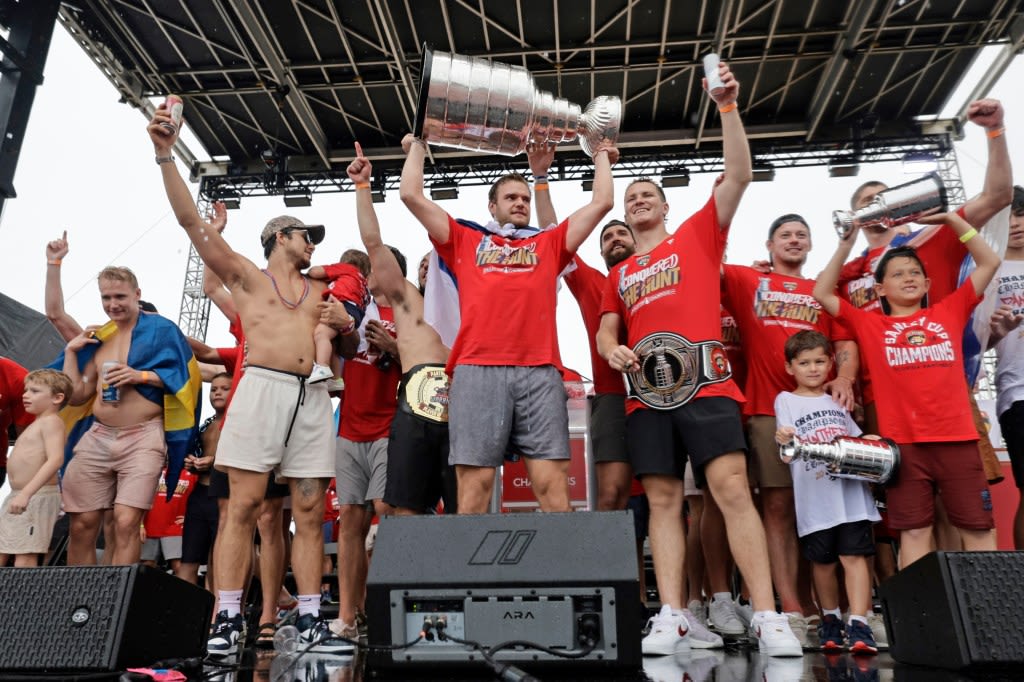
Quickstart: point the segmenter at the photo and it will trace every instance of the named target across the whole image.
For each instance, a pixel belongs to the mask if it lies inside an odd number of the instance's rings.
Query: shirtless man
[[[323,541],[321,528],[327,484],[334,473],[331,405],[326,386],[306,384],[314,360],[313,329],[321,319],[343,329],[353,321],[334,307],[342,304],[320,303],[323,283],[309,280],[302,274],[324,233],[323,226],[309,226],[284,215],[270,220],[260,235],[268,265],[264,270],[234,251],[199,214],[170,154],[177,135],[160,124],[171,121],[163,106],[156,111],[148,127],[167,194],[178,221],[205,262],[231,291],[248,341],[248,367],[233,397],[218,447],[216,466],[228,473],[231,492],[227,507],[227,518],[215,549],[215,568],[219,602],[218,613],[208,645],[211,654],[222,656],[236,653],[243,625],[240,609],[242,590],[247,580],[255,526],[270,472],[289,480],[296,530],[292,548],[292,565],[300,595],[298,626],[303,647],[322,654],[341,650],[343,644],[333,636],[319,613]],[[344,344],[352,339],[350,334],[338,336]]]
[[[375,296],[383,296],[390,305],[397,333],[397,349],[403,375],[398,392],[398,404],[387,440],[387,471],[383,503],[385,508],[397,514],[418,514],[435,507],[442,494],[448,455],[447,400],[448,380],[443,367],[449,353],[436,331],[423,321],[423,299],[416,286],[404,276],[392,251],[383,241],[369,191],[372,166],[356,142],[356,157],[346,170],[356,187],[357,217],[361,238],[371,262],[370,287]],[[369,515],[365,505],[344,504],[339,537],[339,574],[340,590],[339,619],[332,624],[332,629],[344,638],[355,639],[358,633],[355,622],[356,602],[365,589],[365,567],[355,565],[363,558],[361,529],[369,519],[352,518],[355,514]],[[417,399],[426,395],[430,398],[423,402]],[[343,550],[342,543],[347,541],[350,546]]]

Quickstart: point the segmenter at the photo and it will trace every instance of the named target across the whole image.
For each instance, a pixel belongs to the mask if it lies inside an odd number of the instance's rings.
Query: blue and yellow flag
[[[131,368],[155,372],[164,384],[164,388],[138,384],[134,387],[144,398],[163,406],[165,437],[167,445],[168,467],[166,478],[168,490],[173,492],[177,483],[187,454],[199,422],[201,379],[199,368],[185,337],[173,322],[157,314],[141,312],[133,331],[127,362]],[[92,407],[94,399],[80,406],[67,405],[60,413],[66,428],[65,468],[72,457],[74,447],[93,422]],[[95,355],[98,344],[89,344],[76,355],[80,372]],[[113,337],[118,331],[115,323],[111,321],[95,331],[95,337],[101,343]],[[63,351],[49,367],[56,369],[63,368],[64,356]]]

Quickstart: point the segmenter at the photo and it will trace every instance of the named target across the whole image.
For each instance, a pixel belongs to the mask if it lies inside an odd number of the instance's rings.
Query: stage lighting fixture
[[[592,191],[594,182],[594,176],[593,172],[586,172],[581,177],[582,182],[581,185],[583,191]]]
[[[311,193],[307,190],[300,190],[298,191],[290,191],[284,195],[284,204],[288,207],[307,207],[311,205]]]
[[[371,181],[371,195],[372,203],[385,203],[386,176],[382,176],[375,178]]]
[[[774,180],[775,176],[775,168],[768,164],[758,164],[753,167],[752,174],[752,180],[755,182],[770,182]]]
[[[661,185],[663,188],[686,187],[690,184],[690,178],[689,171],[684,168],[679,168],[671,167],[663,170],[661,177]]]
[[[435,182],[430,185],[430,191],[431,199],[435,201],[453,199],[457,199],[459,194],[458,190],[458,186],[456,182],[452,180],[444,180]]]
[[[234,210],[240,208],[240,198],[235,197],[233,198],[225,198],[221,200],[227,210]]]
[[[858,175],[859,171],[859,165],[855,157],[849,156],[845,157],[836,157],[830,160],[828,166],[829,176],[834,178],[841,177],[854,177]]]
[[[904,156],[902,163],[903,172],[906,174],[923,174],[935,171],[938,169],[936,158],[931,153],[925,152],[913,152]]]
[[[223,203],[226,209],[231,210],[240,209],[240,195],[236,190],[228,188],[221,188],[213,191],[211,195],[212,201],[219,201]]]

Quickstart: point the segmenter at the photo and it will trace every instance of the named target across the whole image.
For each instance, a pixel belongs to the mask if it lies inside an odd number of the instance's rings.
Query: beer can
[[[167,96],[164,103],[165,109],[171,117],[171,123],[164,122],[160,124],[172,134],[176,132],[180,126],[183,114],[183,101],[179,96],[171,94]]]
[[[109,384],[107,378],[107,373],[112,369],[121,363],[114,361],[107,361],[102,364],[100,380],[101,396],[101,401],[109,403],[119,402],[120,398],[120,388]]]

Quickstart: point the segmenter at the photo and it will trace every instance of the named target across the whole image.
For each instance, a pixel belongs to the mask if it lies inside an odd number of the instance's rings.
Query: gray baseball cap
[[[283,215],[271,219],[262,230],[260,239],[261,245],[265,245],[279,232],[289,229],[302,230],[306,230],[310,237],[313,244],[318,244],[324,239],[325,233],[325,227],[322,225],[307,225],[298,219],[291,216]]]

